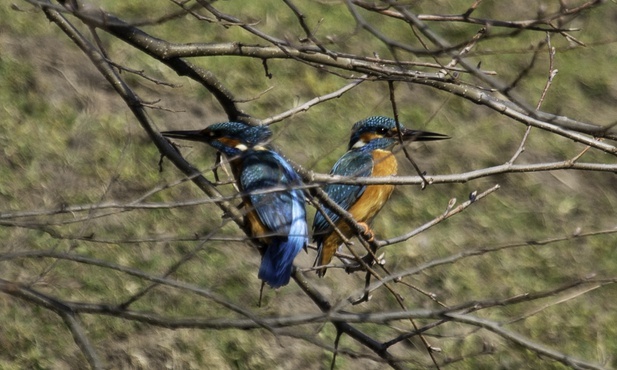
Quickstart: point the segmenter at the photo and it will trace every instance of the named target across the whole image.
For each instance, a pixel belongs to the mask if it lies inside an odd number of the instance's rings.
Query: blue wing
[[[248,197],[260,220],[268,231],[272,232],[271,243],[266,248],[259,271],[259,278],[265,281],[274,288],[287,284],[290,277],[294,258],[308,243],[308,229],[304,204],[304,193],[297,188],[302,183],[300,178],[290,165],[276,152],[268,150],[251,151],[245,154],[242,164],[240,184],[242,190]],[[271,189],[285,189],[277,191],[267,192]]]
[[[284,237],[288,236],[294,217],[294,203],[304,202],[303,191],[295,189],[301,184],[300,178],[286,161],[277,153],[267,150],[248,152],[243,160],[240,181],[240,185],[243,192],[248,195],[251,203],[265,227],[270,231]],[[278,191],[269,191],[272,189],[281,189]]]
[[[340,158],[333,167],[330,174],[343,176],[364,177],[368,177],[372,174],[373,160],[370,152],[357,151],[349,151]],[[359,199],[366,189],[366,185],[334,184],[329,184],[324,187],[324,190],[332,200],[344,209],[347,210]],[[316,240],[318,241],[324,236],[324,232],[330,228],[330,224],[319,210],[314,217],[313,228]],[[339,219],[338,215],[324,206],[326,213],[331,220],[335,222]]]

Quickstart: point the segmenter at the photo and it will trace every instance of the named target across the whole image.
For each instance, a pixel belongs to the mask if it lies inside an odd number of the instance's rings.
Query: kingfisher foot
[[[370,228],[367,223],[362,222],[358,222],[358,223],[364,230],[362,233],[363,237],[369,242],[373,242],[375,240],[373,231]]]

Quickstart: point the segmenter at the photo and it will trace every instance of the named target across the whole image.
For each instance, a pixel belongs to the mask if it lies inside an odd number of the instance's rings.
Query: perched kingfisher
[[[397,162],[391,150],[394,145],[401,139],[405,141],[426,141],[448,139],[448,135],[408,129],[399,124],[398,128],[395,119],[381,116],[367,118],[354,124],[352,130],[347,152],[335,163],[329,174],[352,177],[375,177],[392,176],[397,174]],[[325,186],[324,190],[331,200],[350,213],[356,221],[364,227],[369,240],[373,237],[368,225],[385,204],[394,190],[394,185],[365,185],[337,184],[333,183]],[[317,267],[329,264],[338,247],[342,244],[343,240],[319,210],[315,216],[313,224],[314,238],[318,248],[318,255],[315,263]],[[354,232],[346,222],[340,218],[338,214],[322,205],[327,216],[347,239],[353,236]],[[325,274],[326,268],[322,268],[317,271],[320,277]]]
[[[300,177],[283,157],[266,144],[273,134],[267,126],[252,126],[238,122],[225,122],[212,125],[202,130],[192,131],[173,131],[161,132],[164,137],[205,142],[224,154],[228,159],[242,196],[242,207],[245,212],[244,222],[251,235],[261,247],[262,259],[258,277],[272,287],[277,288],[289,284],[294,258],[308,243],[308,228],[306,218],[304,193],[299,187],[302,183]]]

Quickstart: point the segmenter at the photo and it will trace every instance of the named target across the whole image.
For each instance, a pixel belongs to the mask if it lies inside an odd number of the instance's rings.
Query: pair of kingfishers
[[[301,178],[287,161],[274,149],[267,144],[273,134],[267,126],[253,126],[238,122],[226,122],[212,125],[203,130],[161,132],[168,138],[205,142],[224,154],[228,160],[242,197],[242,206],[245,212],[244,221],[251,238],[261,247],[262,259],[258,277],[275,289],[289,283],[295,256],[308,245],[308,228],[306,217],[304,192]],[[329,174],[350,177],[373,177],[392,176],[397,174],[397,163],[391,150],[396,143],[402,141],[426,141],[448,139],[446,135],[424,131],[407,129],[391,118],[376,116],[354,123],[347,151],[336,163]],[[394,185],[380,184],[371,185],[330,183],[323,188],[329,198],[345,210],[370,234],[369,224],[384,205],[394,190]],[[339,212],[324,204],[315,216],[313,224],[313,238],[317,245],[318,255],[315,264],[319,275],[323,277],[327,266],[344,239],[349,239],[355,234],[354,229],[341,217]]]

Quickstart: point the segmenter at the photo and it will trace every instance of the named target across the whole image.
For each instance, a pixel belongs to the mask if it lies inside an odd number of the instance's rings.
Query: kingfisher
[[[394,119],[382,116],[373,116],[355,123],[352,127],[348,150],[335,164],[329,174],[350,177],[375,177],[392,176],[397,174],[397,162],[391,150],[400,140],[407,141],[427,141],[449,139],[447,135],[436,133],[409,129],[397,124]],[[349,213],[365,230],[365,235],[369,241],[374,237],[369,225],[372,220],[385,204],[390,197],[394,189],[394,185],[385,184],[373,185],[333,184],[325,185],[324,190],[328,197]],[[320,211],[315,214],[313,225],[313,237],[318,249],[318,255],[315,263],[316,267],[328,265],[343,240],[331,224],[332,222],[345,238],[350,239],[354,234],[354,230],[335,212],[324,205],[323,209],[327,217]],[[323,277],[327,269],[323,267],[317,270],[318,275]]]
[[[258,243],[262,257],[258,277],[274,289],[288,284],[292,271],[294,258],[308,243],[308,229],[306,217],[304,192],[300,189],[303,181],[288,162],[268,144],[273,132],[266,126],[252,126],[239,122],[225,122],[211,125],[202,130],[188,131],[171,131],[161,132],[164,137],[202,142],[209,144],[223,154],[228,160],[242,197],[241,209],[245,210],[244,223],[251,237]]]

